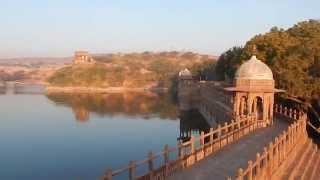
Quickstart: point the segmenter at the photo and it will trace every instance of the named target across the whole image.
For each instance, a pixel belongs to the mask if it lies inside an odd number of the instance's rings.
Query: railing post
[[[239,127],[238,132],[238,138],[242,137],[241,136],[240,133],[241,135],[241,117],[238,122],[238,129]]]
[[[295,108],[293,111],[293,117],[296,121],[297,117],[297,110]]]
[[[166,144],[164,147],[163,151],[165,152],[163,154],[164,158],[164,162],[166,165],[169,161],[169,146]]]
[[[243,170],[241,167],[238,171],[237,180],[243,180]]]
[[[286,141],[287,147],[289,150],[290,152],[291,148],[291,126],[289,125],[287,132],[288,139]]]
[[[209,138],[210,144],[210,148],[212,154],[213,152],[213,145],[214,147],[213,140],[213,128],[210,128],[210,137],[209,135],[210,140]]]
[[[165,171],[164,175],[165,173],[165,177],[167,177],[169,172],[168,173],[169,158],[169,146],[166,144],[164,147],[163,153],[164,159]]]
[[[287,116],[288,116],[288,109],[285,105],[284,110],[284,115]]]
[[[150,179],[153,179],[153,172],[154,168],[153,159],[153,152],[151,151],[149,151],[148,156],[148,165],[149,171]]]
[[[268,166],[269,162],[268,157],[268,151],[266,147],[264,147],[263,158],[264,156],[264,161],[262,169],[263,173],[261,174],[265,177],[267,177],[267,174],[266,174],[268,171]]]
[[[290,118],[293,118],[293,112],[292,108],[289,108],[289,114]]]
[[[273,170],[274,161],[273,158],[274,160],[273,153],[273,144],[271,141],[269,144],[269,169],[268,167],[269,170],[268,175],[271,177]]]
[[[205,142],[204,133],[205,132],[201,131],[200,136],[200,145],[204,158],[205,156],[205,148],[204,145],[205,147]]]
[[[227,130],[225,131],[226,137],[226,146],[228,143],[228,132],[229,134],[228,123],[226,122],[224,124],[224,128]]]
[[[103,180],[112,180],[112,169],[107,169],[107,170],[104,177],[103,176]]]
[[[300,120],[303,116],[303,112],[301,110],[299,113],[299,118]]]
[[[190,142],[191,150],[190,154],[191,152],[190,156],[193,157],[194,162],[196,162],[196,158],[195,151],[194,142],[195,140],[194,135],[191,135]]]
[[[253,162],[251,161],[252,160],[248,161],[248,170],[249,168],[248,176],[248,180],[253,180],[253,166],[252,168]]]
[[[286,157],[287,150],[286,143],[286,131],[283,131],[283,135],[282,133],[283,137],[283,161]]]
[[[279,152],[280,156],[279,161],[279,167],[281,163],[282,162],[284,153],[283,150],[284,150],[283,143],[283,137],[281,132],[279,136],[278,135],[279,139]]]
[[[276,137],[275,140],[275,160],[276,158],[275,162],[276,160],[275,164],[276,164],[275,168],[278,168],[279,156],[279,148],[278,137]]]
[[[130,161],[129,164],[129,180],[134,180],[135,178],[135,165],[134,161]]]
[[[230,128],[231,126],[232,137],[231,138],[231,142],[234,142],[234,120],[232,120],[230,126],[231,124]]]
[[[200,145],[202,149],[204,145],[205,144],[204,141],[204,133],[205,132],[201,131],[200,136]]]
[[[218,129],[218,135],[219,145],[219,149],[221,149],[221,126],[219,123],[218,127],[217,131]]]
[[[182,144],[180,140],[177,144],[178,152],[178,157],[179,159],[182,158],[183,154],[182,156]]]
[[[256,169],[256,176],[259,176],[260,174],[261,163],[260,160],[260,153],[257,153],[256,156],[256,160],[257,164]]]

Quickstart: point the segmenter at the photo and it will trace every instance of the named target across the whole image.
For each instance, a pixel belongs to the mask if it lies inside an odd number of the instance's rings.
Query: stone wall
[[[179,85],[178,92],[179,106],[181,110],[198,110],[206,120],[211,127],[215,127],[219,124],[226,122],[230,122],[233,118],[233,102],[234,96],[232,92],[225,91],[223,88],[229,86],[224,82],[204,81],[184,80],[180,80]]]

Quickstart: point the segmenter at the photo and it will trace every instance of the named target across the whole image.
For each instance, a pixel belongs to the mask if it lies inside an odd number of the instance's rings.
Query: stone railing
[[[162,151],[156,154],[150,151],[146,159],[139,161],[130,161],[128,165],[122,168],[115,170],[108,169],[103,179],[108,180],[119,177],[119,178],[123,179],[127,178],[131,180],[136,179],[142,180],[155,179],[160,180],[172,175],[172,174],[190,166],[219,150],[223,147],[237,140],[241,137],[253,131],[258,128],[264,127],[265,123],[262,121],[258,121],[254,116],[240,117],[238,121],[232,121],[230,124],[226,123],[222,126],[218,125],[217,129],[212,129],[212,127],[208,133],[201,132],[200,136],[196,137],[192,135],[189,141],[183,142],[179,141],[176,147],[170,148],[167,144]]]
[[[252,161],[248,161],[248,166],[244,169],[240,168],[237,173],[236,180],[242,180],[246,179],[250,180],[255,179],[270,179],[271,177],[284,161],[289,157],[291,152],[295,151],[296,145],[303,142],[307,139],[306,124],[307,117],[306,113],[295,111],[284,107],[279,105],[275,109],[275,113],[284,117],[290,120],[294,120],[292,124],[288,128],[288,129],[275,138],[274,141],[269,143],[268,147],[265,147],[262,153],[256,153],[256,160]]]
[[[304,115],[304,112],[300,110],[291,108],[288,108],[280,104],[275,104],[274,108],[274,112],[276,116],[280,116],[281,118],[285,118],[285,119],[293,121],[297,120],[302,116]]]

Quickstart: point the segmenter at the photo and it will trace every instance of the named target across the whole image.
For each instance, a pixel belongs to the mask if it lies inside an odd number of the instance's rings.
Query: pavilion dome
[[[252,56],[251,58],[240,66],[236,72],[235,77],[235,79],[240,79],[259,80],[273,80],[273,74],[270,68],[264,63],[260,60],[257,59],[256,56]]]
[[[185,69],[179,72],[179,76],[188,77],[192,77],[192,73],[186,68]]]

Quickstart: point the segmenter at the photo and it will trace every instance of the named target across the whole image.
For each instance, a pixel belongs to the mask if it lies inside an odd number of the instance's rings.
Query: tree
[[[286,30],[281,29],[274,27],[268,32],[262,35],[260,34],[255,36],[247,42],[243,48],[239,47],[233,47],[221,55],[216,65],[215,72],[218,76],[220,80],[225,80],[225,77],[233,78],[236,70],[244,61],[249,59],[252,54],[253,46],[256,46],[257,50],[256,57],[269,65],[273,72],[277,87],[285,89],[289,94],[306,98],[310,98],[315,93],[320,95],[320,22],[316,20],[310,20],[301,22]]]

